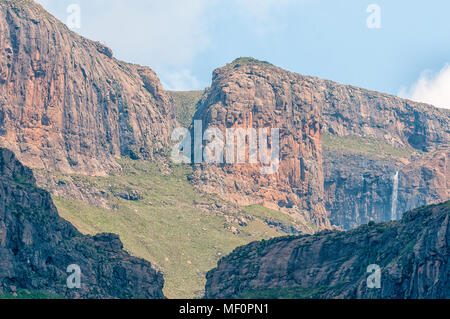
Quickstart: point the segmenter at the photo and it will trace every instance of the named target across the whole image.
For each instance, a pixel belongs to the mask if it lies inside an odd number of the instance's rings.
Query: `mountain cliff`
[[[17,161],[13,153],[0,148],[0,293],[16,293],[21,290],[38,291],[69,298],[164,298],[162,293],[163,281],[162,274],[154,270],[149,262],[131,256],[122,250],[123,246],[117,235],[109,234],[99,234],[95,236],[86,236],[81,234],[68,222],[60,218],[48,193],[36,187],[32,171]],[[81,288],[68,289],[65,282],[70,273],[66,272],[68,265],[77,264],[81,271]]]
[[[320,80],[315,81],[322,84],[325,89],[322,93],[322,98],[319,102],[323,109],[323,116],[324,130],[338,136],[344,136],[353,135],[372,138],[385,141],[389,144],[399,147],[410,146],[417,150],[430,152],[439,148],[444,144],[448,147],[450,138],[449,117],[449,110],[437,108],[427,104],[410,101],[393,96],[348,85],[344,85],[327,80]]]
[[[67,172],[102,175],[118,166],[114,159],[124,154],[133,158],[152,158],[166,151],[172,128],[175,124],[171,101],[161,85],[155,73],[148,68],[119,61],[113,57],[111,50],[100,43],[88,40],[71,31],[32,0],[6,0],[0,2],[0,145],[14,151],[22,162],[30,167]]]
[[[384,94],[337,83],[325,81],[324,99],[320,102],[323,107],[323,132],[325,136],[323,158],[325,190],[325,204],[331,223],[347,230],[370,221],[384,221],[399,218],[403,212],[423,205],[434,204],[448,200],[450,185],[448,184],[450,147],[450,111]]]
[[[377,222],[399,219],[404,212],[427,204],[434,204],[449,199],[449,151],[445,150],[425,153],[420,156],[387,158],[383,156],[332,147],[324,151],[325,197],[326,207],[330,214],[330,220],[333,225],[337,225],[344,229],[351,229],[372,220]]]
[[[265,62],[249,58],[240,58],[214,71],[211,87],[202,92],[165,92],[154,72],[148,68],[116,60],[111,50],[100,43],[88,40],[71,31],[34,2],[27,0],[2,0],[0,4],[0,145],[13,151],[22,162],[33,169],[38,185],[51,193],[60,213],[84,233],[114,232],[120,235],[126,248],[135,255],[149,259],[166,273],[166,296],[182,297],[201,296],[205,271],[213,266],[219,257],[248,242],[285,234],[310,233],[335,227],[350,229],[373,220],[380,221],[400,218],[403,212],[422,205],[448,200],[449,111],[383,94],[287,71]],[[269,164],[251,163],[247,154],[243,164],[195,164],[193,168],[176,166],[166,160],[171,134],[178,122],[186,126],[194,120],[201,122],[201,132],[217,127],[221,130],[243,128],[266,129],[268,152],[274,148],[270,129],[278,128],[280,140],[279,159],[272,162],[277,168],[274,174],[262,174],[260,170]],[[176,112],[173,108],[176,104],[182,105]],[[236,154],[249,148],[235,149]]]
[[[226,201],[198,192],[186,181],[191,168],[171,165],[166,157],[172,130],[177,123],[175,114],[183,124],[192,119],[173,112],[172,105],[176,102],[189,102],[191,98],[172,92],[165,92],[153,71],[146,67],[125,63],[114,58],[111,50],[100,43],[88,40],[73,32],[31,0],[1,0],[0,5],[0,145],[12,150],[19,159],[32,169],[38,185],[50,193],[60,215],[72,223],[81,233],[92,235],[105,232],[119,234],[126,249],[135,256],[151,260],[153,265],[165,273],[164,294],[169,297],[192,297],[202,295],[206,271],[212,268],[220,256],[230,252],[234,248],[254,240],[295,232],[290,226],[290,219],[257,207],[248,208],[251,214]]]
[[[225,66],[214,71],[211,87],[206,89],[198,104],[194,119],[201,121],[203,130],[217,126],[222,132],[227,128],[280,128],[280,150],[279,169],[276,174],[266,175],[259,174],[260,164],[247,163],[235,165],[197,165],[192,182],[201,190],[217,194],[240,205],[262,204],[273,209],[284,211],[303,223],[302,231],[309,232],[330,227],[330,223],[346,230],[371,221],[384,221],[399,218],[403,212],[427,204],[438,203],[449,199],[448,184],[450,146],[450,111],[384,94],[313,77],[296,74],[252,58],[240,58]]]
[[[198,165],[193,181],[196,186],[207,192],[214,192],[240,205],[264,204],[266,206],[288,212],[304,224],[302,231],[309,232],[319,229],[330,227],[323,202],[323,185],[321,131],[321,107],[317,102],[320,98],[321,90],[316,90],[314,82],[310,79],[294,73],[288,72],[269,64],[252,59],[239,59],[228,65],[214,71],[212,85],[200,101],[194,120],[201,121],[204,131],[210,128],[219,128],[226,137],[225,130],[231,128],[256,129],[268,129],[267,134],[271,137],[271,130],[279,128],[279,158],[275,163],[280,166],[271,174],[261,174],[261,167],[269,165],[261,161],[261,153],[267,152],[261,148],[262,140],[258,140],[258,163],[251,163],[249,159],[248,146],[245,163],[228,165]],[[270,141],[272,150],[275,141]]]
[[[348,232],[327,231],[311,236],[285,237],[254,243],[238,248],[231,254],[220,260],[217,267],[207,274],[206,298],[233,298],[237,297],[260,298],[450,298],[450,249],[450,201],[442,204],[418,208],[405,214],[400,221],[378,224],[370,223]],[[373,276],[374,265],[380,267],[380,288],[370,288],[367,283],[368,276]]]

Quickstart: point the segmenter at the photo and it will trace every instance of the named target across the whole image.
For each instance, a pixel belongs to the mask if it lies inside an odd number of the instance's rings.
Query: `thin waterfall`
[[[393,177],[392,198],[391,196],[391,220],[396,220],[397,218],[397,207],[398,187],[398,181],[399,171],[396,171],[395,175]]]

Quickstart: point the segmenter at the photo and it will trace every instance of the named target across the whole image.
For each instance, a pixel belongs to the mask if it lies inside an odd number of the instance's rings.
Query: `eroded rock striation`
[[[450,199],[449,189],[450,121],[450,111],[384,94],[359,88],[326,81],[327,90],[324,94],[323,107],[323,132],[334,136],[333,141],[339,143],[340,138],[352,137],[353,144],[351,148],[325,145],[323,156],[325,191],[325,205],[330,217],[331,223],[345,229],[350,229],[373,220],[378,222],[399,218],[404,212],[423,205],[439,203]],[[394,190],[394,178],[398,175],[398,189]],[[359,150],[360,143],[367,149]]]
[[[432,152],[418,157],[395,159],[382,158],[366,154],[332,150],[324,151],[325,207],[330,213],[329,217],[331,223],[345,229],[351,229],[371,221],[379,222],[399,219],[404,212],[428,204],[434,204],[450,199],[450,188],[449,181],[450,171],[449,167],[450,149]],[[395,179],[397,175],[397,189],[395,189]]]
[[[318,80],[324,83],[325,89],[321,103],[323,107],[323,130],[339,136],[354,135],[364,137],[369,137],[385,141],[392,145],[399,146],[410,146],[417,150],[430,152],[445,146],[449,147],[450,133],[450,111],[446,109],[441,109],[422,103],[415,102],[390,95],[338,83],[327,80]]]
[[[406,213],[400,221],[379,224],[371,223],[347,232],[335,231],[325,231],[312,236],[308,235],[277,238],[268,241],[256,242],[238,248],[218,262],[218,266],[207,274],[206,298],[258,297],[263,298],[450,298],[450,201],[441,204],[422,207]],[[367,283],[367,279],[378,266],[381,274],[379,288],[376,288],[376,281],[369,278],[371,289]]]
[[[303,225],[299,230],[308,233],[334,226],[349,229],[371,220],[382,221],[400,217],[404,211],[421,205],[441,202],[449,199],[448,163],[450,132],[450,111],[384,94],[313,77],[296,74],[252,58],[240,58],[214,71],[211,87],[207,88],[197,107],[193,120],[202,122],[202,133],[211,128],[226,129],[266,129],[270,154],[272,129],[279,129],[280,145],[278,168],[274,174],[261,174],[261,156],[252,164],[247,154],[244,163],[230,165],[226,162],[215,165],[197,164],[191,182],[202,191],[216,194],[240,206],[259,204],[288,213]],[[54,173],[104,175],[119,167],[116,160],[119,156],[128,156],[134,159],[165,159],[169,149],[171,132],[177,124],[173,104],[177,99],[189,104],[196,100],[197,92],[189,97],[172,93],[173,99],[163,89],[155,73],[148,68],[119,61],[113,57],[112,51],[100,43],[88,40],[74,33],[32,0],[5,0],[0,3],[0,145],[12,150],[23,163],[35,170],[38,183],[58,196],[85,201],[91,205],[108,208],[107,200],[101,190],[88,190],[72,181],[60,185]],[[331,149],[323,142],[325,133],[338,138],[356,137],[365,140],[371,139],[397,149],[410,149],[417,153],[389,157],[336,147]],[[194,107],[190,106],[177,116],[186,124]],[[394,176],[399,176],[394,192]]]
[[[134,158],[153,158],[166,150],[175,121],[170,99],[162,87],[155,73],[148,68],[119,61],[113,57],[111,50],[100,43],[88,40],[71,31],[62,23],[45,11],[41,6],[30,0],[6,0],[0,2],[0,145],[11,149],[23,163],[31,167],[70,173],[95,174],[100,175],[118,167],[114,158],[124,155]]]
[[[383,221],[400,218],[403,212],[422,205],[442,202],[449,199],[448,163],[450,132],[450,111],[384,94],[313,77],[296,74],[252,58],[240,58],[214,71],[212,83],[198,104],[194,120],[201,121],[203,130],[216,127],[223,132],[228,128],[280,128],[280,146],[279,169],[276,174],[266,175],[260,173],[261,164],[251,164],[247,163],[230,165],[197,165],[192,182],[203,191],[215,193],[240,205],[260,204],[289,213],[305,225],[300,231],[309,232],[319,229],[330,228],[330,224],[346,229],[353,228],[370,220]],[[331,146],[324,142],[324,134],[331,136]],[[350,149],[342,147],[340,139],[350,143]]]
[[[161,273],[153,269],[148,261],[133,257],[123,250],[123,246],[118,236],[113,234],[99,234],[95,236],[82,235],[68,222],[60,218],[48,193],[36,187],[32,171],[20,163],[11,151],[0,148],[0,292],[13,293],[19,289],[52,293],[61,297],[74,298],[164,298],[162,291],[163,277]],[[68,265],[77,264],[81,271],[81,289],[68,289],[66,282],[70,273],[66,272]]]
[[[266,129],[269,137],[274,129],[279,129],[279,168],[272,174],[262,174],[261,167],[265,165],[260,155],[266,151],[261,148],[262,141],[258,139],[258,158],[256,163],[249,163],[249,142],[245,145],[246,163],[217,165],[206,164],[198,165],[193,180],[194,184],[203,191],[216,193],[240,205],[261,204],[288,212],[304,223],[304,232],[312,232],[317,228],[321,229],[330,227],[323,203],[323,184],[321,134],[320,120],[321,116],[321,107],[318,102],[321,98],[322,90],[318,90],[314,81],[310,78],[286,71],[269,64],[252,59],[243,63],[239,59],[228,65],[213,72],[212,86],[207,90],[198,107],[194,120],[201,121],[204,131],[210,128],[218,128],[226,137],[226,129],[255,129],[258,135],[259,129]],[[270,140],[267,153],[269,157],[274,141]]]

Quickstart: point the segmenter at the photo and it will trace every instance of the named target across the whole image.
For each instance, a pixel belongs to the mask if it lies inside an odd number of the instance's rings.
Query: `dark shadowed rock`
[[[162,291],[163,277],[161,273],[154,270],[149,262],[131,256],[123,250],[123,246],[118,236],[113,234],[101,234],[94,236],[82,235],[68,222],[59,217],[48,192],[36,187],[32,171],[18,162],[10,150],[0,149],[0,290],[4,292],[13,292],[10,288],[52,292],[60,296],[71,298],[164,298]],[[66,283],[69,273],[65,273],[70,264],[77,264],[81,270],[81,289],[68,289]]]
[[[335,151],[324,151],[325,201],[331,223],[346,229],[354,228],[361,224],[365,224],[372,220],[378,222],[387,221],[400,218],[404,212],[424,205],[439,203],[449,199],[449,177],[450,173],[449,166],[450,150],[441,150],[425,154],[418,158],[390,159],[361,154],[356,154],[343,151],[339,152]],[[398,180],[397,197],[394,204],[394,178],[398,173]]]
[[[348,232],[330,231],[319,233],[313,236],[285,237],[254,243],[238,248],[218,262],[218,267],[207,273],[206,298],[256,297],[263,298],[425,298],[450,298],[450,201],[439,205],[421,207],[405,214],[402,220],[381,224],[370,223]],[[381,288],[369,288],[367,284],[367,267],[374,264],[381,268]]]

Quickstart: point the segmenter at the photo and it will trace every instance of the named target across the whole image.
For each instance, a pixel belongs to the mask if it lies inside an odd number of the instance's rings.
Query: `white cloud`
[[[164,81],[162,82],[164,88],[168,90],[185,91],[189,90],[202,89],[206,86],[202,85],[194,75],[192,75],[190,70],[185,69],[179,72],[167,73],[163,74]]]
[[[179,66],[191,63],[197,54],[205,49],[210,42],[210,38],[206,23],[202,17],[211,4],[208,0],[169,0],[165,1],[141,1],[132,6],[127,1],[110,1],[112,7],[92,20],[93,25],[91,30],[95,30],[95,36],[101,36],[103,40],[115,47],[120,48],[118,53],[125,56],[129,60],[136,59],[136,53],[140,60],[151,65]]]
[[[234,0],[234,4],[238,9],[238,11],[243,19],[247,22],[247,26],[248,30],[253,31],[258,37],[264,37],[267,33],[279,31],[286,26],[285,23],[281,23],[283,20],[278,17],[279,14],[287,13],[290,6],[296,2],[296,0]]]
[[[400,92],[399,96],[419,102],[431,104],[437,107],[450,109],[450,65],[446,64],[439,72],[433,73],[430,69],[423,72],[415,84],[408,90],[403,88]]]
[[[286,7],[294,2],[293,0],[235,0],[236,5],[241,7],[245,12],[251,16],[256,17],[262,19],[269,17],[277,8],[285,9]]]
[[[34,1],[38,3],[45,8],[49,7],[48,6],[48,0],[36,0]]]
[[[217,0],[170,0],[158,1],[136,0],[131,4],[127,1],[119,0],[36,0],[64,23],[67,19],[67,6],[74,2],[80,5],[81,11],[82,28],[75,31],[90,39],[97,40],[112,48],[115,58],[127,61],[149,66],[156,71],[168,89],[196,89],[201,85],[188,69],[191,69],[196,57],[207,49],[211,42],[211,34],[209,24],[208,15],[214,8]],[[183,71],[172,73],[172,70],[179,70]]]
[[[286,21],[283,17],[292,5],[304,0],[170,0],[158,1],[136,0],[130,5],[129,1],[117,0],[36,0],[63,22],[67,21],[67,6],[73,3],[79,4],[81,11],[81,28],[74,30],[90,39],[100,41],[112,49],[115,57],[122,60],[149,66],[156,71],[166,88],[181,90],[197,89],[208,84],[198,80],[200,75],[195,72],[198,57],[209,50],[214,51],[216,41],[222,41],[214,35],[220,28],[219,24],[225,22],[230,23],[228,17],[232,18],[231,23],[244,23],[243,34],[248,33],[262,39],[269,35],[278,33],[287,26]]]
[[[208,10],[214,5],[215,1],[207,0],[174,0],[156,1],[136,0],[130,5],[129,1],[117,0],[36,0],[52,13],[56,15],[61,21],[65,22],[67,17],[66,7],[73,2],[80,4],[82,16],[82,28],[76,31],[87,37],[103,42],[112,48],[115,56],[126,61],[135,61],[139,63],[154,66],[184,66],[192,62],[196,55],[206,49],[211,40],[206,18]]]

